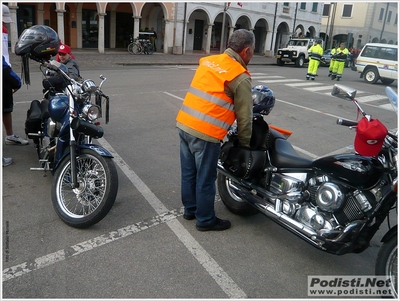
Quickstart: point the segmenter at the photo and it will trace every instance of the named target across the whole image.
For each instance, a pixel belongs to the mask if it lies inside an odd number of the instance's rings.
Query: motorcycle
[[[389,229],[381,240],[382,244],[378,253],[375,268],[376,275],[385,275],[390,278],[392,292],[397,299],[397,225],[390,227],[389,214],[397,205],[397,188],[398,176],[397,172],[398,156],[397,152],[398,132],[390,133],[384,126],[382,140],[375,154],[371,155],[368,148],[362,152],[348,153],[328,156],[312,160],[299,156],[287,139],[292,132],[273,126],[264,126],[264,132],[255,133],[260,137],[254,140],[254,125],[265,123],[262,113],[253,114],[253,135],[250,149],[238,146],[237,130],[234,125],[228,132],[227,139],[221,146],[221,153],[217,168],[218,172],[217,182],[219,194],[224,205],[233,213],[240,215],[252,215],[260,212],[303,239],[318,249],[334,254],[359,253],[365,250],[383,222],[387,220]],[[356,90],[336,83],[331,94],[336,97],[352,101],[363,115],[359,122],[341,119],[336,120],[338,124],[353,128],[358,132],[362,128],[358,124],[372,122],[371,116],[364,111],[356,99]],[[385,90],[390,101],[397,111],[397,95],[388,86]],[[260,147],[259,139],[266,141],[266,147]],[[378,141],[368,141],[372,144]]]
[[[118,174],[110,152],[98,145],[92,144],[92,138],[97,139],[103,137],[104,131],[99,125],[98,118],[102,117],[102,102],[105,102],[105,122],[109,123],[109,97],[102,92],[101,88],[106,79],[103,75],[100,75],[101,82],[98,87],[93,80],[88,79],[81,81],[74,80],[68,75],[68,71],[63,64],[55,61],[41,60],[40,69],[45,76],[59,76],[65,81],[61,91],[51,88],[45,91],[43,100],[33,100],[27,113],[27,118],[25,124],[25,131],[29,139],[32,139],[39,158],[39,167],[31,168],[33,170],[51,171],[54,176],[51,194],[53,206],[57,214],[67,225],[77,228],[84,228],[94,225],[104,218],[111,209],[116,199],[118,187]]]

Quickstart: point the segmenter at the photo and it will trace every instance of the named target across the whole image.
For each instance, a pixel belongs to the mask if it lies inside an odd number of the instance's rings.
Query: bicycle
[[[150,40],[144,39],[137,39],[139,38],[133,39],[131,35],[130,38],[130,43],[127,48],[128,48],[128,52],[132,54],[146,54],[150,55],[154,53],[154,48]]]

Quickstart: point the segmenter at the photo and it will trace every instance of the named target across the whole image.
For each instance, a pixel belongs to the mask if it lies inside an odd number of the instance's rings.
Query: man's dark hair
[[[239,29],[235,31],[234,31],[230,37],[229,38],[227,47],[233,49],[236,53],[240,53],[244,48],[249,47],[255,45],[255,37],[253,32],[245,29]]]

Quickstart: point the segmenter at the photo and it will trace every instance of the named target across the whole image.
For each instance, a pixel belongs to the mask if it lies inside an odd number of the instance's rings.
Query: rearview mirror
[[[347,100],[351,100],[352,101],[355,97],[357,92],[358,91],[350,87],[338,84],[334,84],[331,94],[333,96]]]

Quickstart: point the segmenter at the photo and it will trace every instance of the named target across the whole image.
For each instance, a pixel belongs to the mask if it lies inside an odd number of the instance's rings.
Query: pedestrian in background
[[[153,28],[152,26],[151,31],[153,34],[154,35],[150,36],[150,40],[154,49],[155,53],[157,51],[156,46],[157,34],[155,30],[154,31],[154,26]]]
[[[318,69],[321,58],[323,54],[323,49],[321,45],[322,44],[322,40],[321,39],[317,39],[314,45],[309,48],[308,53],[309,57],[308,72],[306,76],[307,81],[311,78],[311,80],[315,80],[315,77],[317,74]]]
[[[13,101],[13,95],[22,85],[20,77],[12,70],[11,66],[7,64],[4,54],[2,57],[2,61],[3,69],[2,67],[3,89],[2,97],[3,103],[3,123],[5,128],[6,136],[5,140],[5,144],[10,145],[27,145],[29,142],[15,135],[14,135],[12,123]],[[12,158],[3,158],[3,166],[9,165],[13,162]]]
[[[336,52],[339,47],[340,46],[336,45],[332,48],[331,53],[331,58],[329,68],[329,75],[327,76],[331,77],[333,70],[333,69],[335,62],[335,58]]]
[[[349,53],[348,49],[346,48],[344,43],[341,43],[339,48],[336,50],[335,59],[335,63],[333,67],[331,78],[333,80],[336,78],[339,82],[342,77],[342,76],[347,58],[347,56]]]
[[[5,25],[4,24],[6,23],[10,23],[14,22],[12,21],[9,9],[6,5],[2,4],[2,25],[3,25],[2,30],[2,55],[4,56],[7,63],[7,64],[11,66],[9,58],[8,45],[8,31]]]
[[[183,217],[187,220],[197,219],[196,228],[200,231],[218,231],[225,230],[231,227],[230,221],[217,218],[215,214],[214,205],[216,190],[217,164],[220,153],[220,142],[225,136],[230,127],[237,118],[239,141],[241,146],[249,146],[252,130],[252,94],[251,77],[246,67],[254,54],[255,44],[255,37],[253,32],[244,29],[240,29],[233,32],[229,39],[227,47],[224,53],[201,58],[195,74],[177,117],[177,125],[180,138],[181,184],[181,196],[184,207],[184,213]]]

